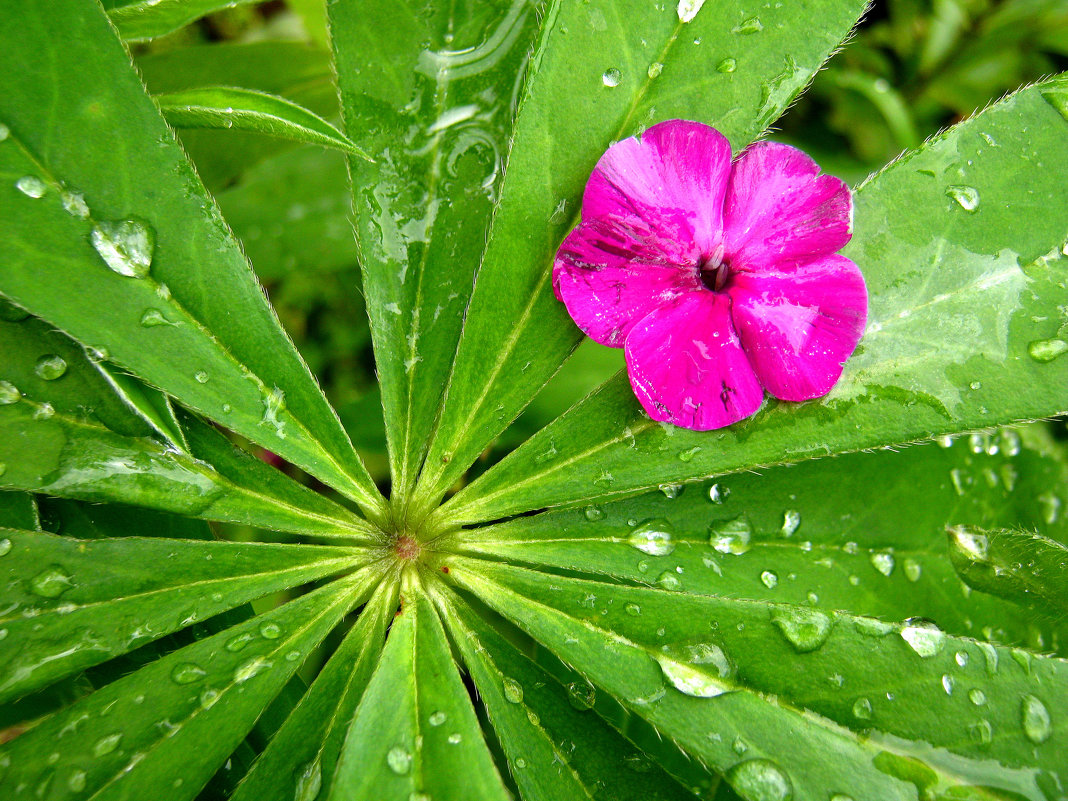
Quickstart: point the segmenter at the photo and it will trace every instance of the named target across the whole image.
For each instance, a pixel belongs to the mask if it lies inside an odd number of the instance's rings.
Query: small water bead
[[[201,384],[205,384],[211,379],[208,373],[202,370],[195,373],[194,377],[197,382]]]
[[[55,414],[55,410],[51,403],[46,402],[38,405],[34,410],[32,417],[36,420],[47,420],[52,418]]]
[[[673,552],[676,546],[672,540],[674,531],[673,526],[665,519],[653,519],[642,524],[631,533],[628,539],[629,544],[640,551],[652,556],[664,556]]]
[[[216,689],[208,688],[201,693],[199,700],[200,704],[203,709],[209,709],[215,705],[221,696],[220,692]]]
[[[800,653],[813,652],[823,645],[833,628],[835,621],[831,616],[817,610],[803,607],[783,607],[773,611],[772,622],[796,651]]]
[[[959,204],[961,208],[970,213],[974,213],[979,206],[980,200],[978,191],[973,187],[965,185],[951,185],[946,187],[945,194]]]
[[[14,385],[7,381],[0,381],[0,405],[8,405],[16,403],[21,400],[22,396],[21,392]]]
[[[881,574],[888,577],[892,574],[896,564],[894,557],[890,552],[874,552],[870,554],[870,560],[873,567]]]
[[[510,703],[517,704],[523,702],[524,693],[523,689],[519,682],[512,678],[506,677],[503,680],[503,691],[505,699]]]
[[[673,645],[664,646],[661,653],[654,655],[665,677],[676,690],[692,697],[709,698],[718,696],[732,689],[724,683],[716,679],[729,679],[733,673],[733,667],[721,648],[711,643],[700,643],[677,646]]]
[[[613,67],[613,68],[606,69],[602,75],[602,82],[605,87],[612,88],[617,87],[621,81],[621,73],[619,69]]]
[[[92,751],[94,756],[101,757],[116,750],[123,737],[123,733],[116,733],[100,738],[94,745]]]
[[[681,587],[681,582],[676,573],[672,571],[664,571],[657,579],[656,583],[661,588],[667,590],[677,590]]]
[[[127,219],[116,222],[103,221],[95,225],[89,238],[94,248],[110,269],[123,276],[135,278],[144,278],[149,275],[155,246],[155,231],[144,222],[134,219]]]
[[[202,667],[194,663],[189,662],[179,664],[172,670],[171,675],[172,680],[178,684],[190,684],[201,680],[207,673]]]
[[[686,449],[678,453],[678,460],[689,463],[701,450],[701,446],[696,446]]]
[[[957,651],[955,654],[955,661],[959,667],[966,667],[969,661],[969,656],[967,652],[961,651]]]
[[[49,354],[41,357],[37,362],[34,369],[35,374],[43,380],[50,381],[59,379],[67,372],[67,362],[61,357],[54,354]]]
[[[389,768],[392,772],[398,775],[406,775],[410,770],[413,758],[410,752],[401,747],[393,747],[387,754],[386,760]]]
[[[11,552],[13,545],[12,541],[8,538],[0,539],[0,557],[4,556]]]
[[[30,583],[31,591],[38,596],[51,599],[59,597],[73,586],[70,574],[58,565],[53,565],[44,569],[31,579]]]
[[[921,578],[922,572],[922,566],[915,560],[911,558],[904,559],[903,567],[906,578],[911,582],[915,583]]]
[[[89,208],[82,194],[66,191],[61,192],[61,200],[64,210],[72,216],[81,219],[87,219],[90,214]]]
[[[989,721],[985,719],[981,719],[976,723],[972,724],[969,728],[971,734],[975,741],[982,745],[988,745],[992,742],[993,736],[993,729]]]
[[[262,657],[254,657],[241,665],[234,671],[234,682],[240,684],[253,678],[272,666],[270,661]]]
[[[625,606],[626,613],[632,616],[639,616],[641,613],[641,608],[639,604],[633,603],[627,603]]]
[[[225,649],[230,652],[237,652],[243,649],[252,641],[253,637],[252,633],[244,632],[229,639],[225,644]]]
[[[784,520],[781,528],[781,532],[784,537],[791,537],[797,531],[801,524],[801,514],[797,510],[789,509],[784,512]]]
[[[733,73],[737,67],[737,60],[731,56],[723,59],[717,64],[716,69],[719,73],[726,74]]]
[[[25,176],[17,180],[15,185],[18,190],[28,197],[34,199],[40,199],[47,191],[47,185],[39,178],[35,176]]]
[[[772,571],[764,570],[760,575],[761,581],[768,589],[774,589],[778,583],[778,575]]]
[[[586,682],[574,682],[567,685],[568,700],[572,707],[580,711],[585,711],[591,709],[594,705],[596,701],[596,690],[593,686]]]
[[[968,697],[972,704],[976,706],[981,706],[985,704],[987,699],[985,694],[981,689],[973,688],[968,693]]]
[[[1068,341],[1058,338],[1053,338],[1049,339],[1032,341],[1028,346],[1028,352],[1031,358],[1042,363],[1047,363],[1052,361],[1064,353],[1068,352]]]
[[[738,793],[748,801],[789,801],[793,796],[792,784],[786,774],[774,763],[765,759],[752,759],[736,765],[727,773],[727,780]]]
[[[667,499],[672,500],[678,496],[684,487],[680,484],[672,484],[668,483],[666,484],[660,484],[658,487]]]
[[[954,687],[954,682],[953,677],[947,674],[943,674],[941,681],[942,687],[947,695],[952,695]]]
[[[595,522],[605,519],[605,514],[604,510],[596,506],[591,505],[586,507],[584,511],[584,515],[588,521]]]
[[[447,719],[447,714],[442,711],[436,711],[429,716],[428,723],[433,727],[438,727],[444,724]]]
[[[752,17],[745,20],[738,25],[731,29],[734,34],[751,35],[759,32],[763,30],[763,25],[759,18]]]
[[[942,650],[946,637],[945,633],[932,622],[914,618],[907,621],[900,633],[905,642],[920,656],[926,658],[936,655]]]
[[[725,521],[719,521],[710,525],[710,543],[719,553],[738,555],[746,553],[750,548],[750,543],[752,532],[752,526],[748,518],[744,515]]]
[[[318,757],[305,765],[297,779],[294,795],[294,801],[314,801],[318,797],[322,787],[322,771],[320,759]]]
[[[859,697],[855,702],[852,708],[852,713],[857,719],[864,720],[871,720],[873,713],[873,708],[869,699],[865,697]]]
[[[284,422],[277,417],[286,409],[285,395],[283,390],[276,386],[264,395],[263,399],[264,410],[261,424],[273,426],[278,437],[285,438]]]
[[[9,137],[10,133],[10,129],[7,125],[0,123],[0,142],[4,141]]]
[[[1041,744],[1048,740],[1052,732],[1052,725],[1049,711],[1041,700],[1032,695],[1024,695],[1021,704],[1021,716],[1025,735],[1032,743]]]
[[[694,19],[706,0],[679,0],[676,9],[677,15],[681,23],[688,23]]]
[[[720,505],[726,502],[730,495],[730,489],[717,483],[710,486],[708,490],[708,495],[709,499],[713,504]]]
[[[649,67],[647,71],[647,75],[650,80],[655,79],[661,75],[664,65],[659,62],[653,62]]]
[[[144,311],[140,319],[140,326],[147,328],[166,326],[177,326],[178,324],[167,319],[161,311],[157,309],[151,308]]]
[[[449,744],[455,745],[459,744],[462,740],[462,735],[457,732],[449,735],[447,739]]]
[[[282,628],[279,624],[272,622],[265,622],[260,625],[259,630],[261,636],[266,639],[271,640],[279,638],[282,632]]]
[[[87,775],[85,771],[79,769],[72,772],[68,779],[67,783],[70,790],[74,792],[80,792],[84,790],[86,786],[86,779]]]

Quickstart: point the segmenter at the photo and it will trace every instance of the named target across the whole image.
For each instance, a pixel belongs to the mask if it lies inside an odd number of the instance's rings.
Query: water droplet
[[[178,684],[190,684],[199,681],[206,675],[206,671],[200,666],[194,663],[186,662],[178,665],[172,670],[171,675],[172,680]]]
[[[683,23],[688,23],[694,19],[706,0],[679,0],[676,9],[679,20]]]
[[[0,557],[4,556],[11,552],[13,545],[12,541],[8,538],[0,539]]]
[[[873,713],[872,705],[869,699],[865,697],[859,697],[855,702],[852,708],[852,713],[857,719],[864,720],[871,720]]]
[[[53,417],[55,413],[55,410],[51,403],[46,402],[37,405],[32,415],[34,420],[47,420]]]
[[[447,719],[447,714],[442,711],[436,711],[429,716],[428,723],[433,727],[438,727],[444,724]]]
[[[701,450],[700,446],[695,446],[678,453],[678,460],[689,463]]]
[[[86,785],[86,779],[87,775],[85,771],[79,769],[72,772],[68,779],[68,786],[71,791],[76,792],[80,792],[84,790]]]
[[[985,694],[981,689],[973,688],[968,693],[968,697],[974,706],[981,706],[985,704],[987,699]]]
[[[955,655],[955,660],[958,666],[963,668],[968,664],[969,660],[969,656],[967,652],[962,651],[958,651]]]
[[[567,685],[568,699],[572,707],[580,711],[584,711],[588,710],[594,706],[596,699],[596,690],[593,686],[586,682],[574,682]]]
[[[1039,362],[1046,363],[1050,362],[1068,351],[1068,341],[1057,338],[1032,341],[1028,346],[1028,352],[1031,358]]]
[[[690,696],[705,698],[716,697],[732,689],[722,680],[730,677],[733,672],[733,667],[724,653],[718,646],[708,643],[663,646],[661,653],[654,655],[665,677],[676,690]]]
[[[28,197],[35,199],[41,198],[47,192],[47,185],[39,178],[35,176],[25,176],[17,180],[15,185],[18,190]]]
[[[219,691],[211,688],[207,688],[202,692],[199,699],[201,707],[205,709],[211,709],[219,699],[221,695]]]
[[[759,32],[763,30],[763,23],[756,17],[752,17],[745,20],[738,25],[731,29],[734,34],[751,35]]]
[[[639,604],[633,603],[627,603],[625,606],[625,610],[629,615],[634,616],[639,616],[641,613],[641,608]]]
[[[151,308],[144,311],[140,320],[140,325],[147,328],[163,326],[177,326],[178,324],[167,319],[160,310]]]
[[[260,635],[264,638],[270,640],[276,639],[282,634],[282,629],[279,624],[272,622],[264,622],[259,627]]]
[[[47,598],[57,598],[72,587],[71,576],[62,568],[56,564],[46,568],[32,578],[30,584],[32,592],[39,596]]]
[[[61,191],[61,199],[64,210],[72,216],[81,219],[88,219],[90,212],[82,194],[74,192]]]
[[[137,278],[146,278],[149,274],[155,246],[155,231],[144,222],[134,219],[127,219],[116,222],[106,221],[95,224],[90,237],[92,245],[110,269],[123,276]]]
[[[786,774],[773,762],[763,759],[752,759],[736,765],[727,773],[727,780],[738,793],[749,801],[789,801],[793,796],[792,784]]]
[[[455,745],[459,744],[462,740],[462,735],[459,733],[454,733],[449,735],[448,740],[449,744]]]
[[[675,548],[672,537],[674,531],[673,526],[665,519],[653,519],[644,523],[633,531],[628,539],[629,544],[640,551],[653,556],[664,556],[673,552]]]
[[[49,381],[61,378],[67,372],[67,362],[61,357],[54,354],[50,354],[41,357],[37,362],[34,370],[35,374],[43,380]]]
[[[922,565],[912,558],[906,558],[903,563],[903,567],[906,578],[911,582],[917,582],[921,578],[922,572]]]
[[[747,517],[743,515],[726,521],[719,521],[710,525],[710,543],[719,553],[739,555],[746,553],[750,548],[752,529],[751,523]]]
[[[225,647],[227,651],[234,652],[238,652],[244,648],[252,641],[253,637],[252,633],[244,632],[233,637],[226,642]]]
[[[882,621],[876,618],[863,617],[859,617],[854,620],[854,625],[857,631],[867,636],[876,637],[882,637],[892,632],[895,628],[892,624]]]
[[[122,733],[115,733],[101,738],[94,744],[92,751],[95,756],[100,757],[112,752],[116,749],[123,737]]]
[[[276,386],[263,396],[264,412],[261,421],[261,425],[269,425],[273,427],[276,433],[280,438],[284,438],[284,422],[278,419],[278,415],[286,408],[284,391]]]
[[[772,589],[776,587],[778,583],[778,578],[777,574],[771,571],[766,570],[761,573],[760,577],[762,582],[767,588]]]
[[[852,797],[844,794],[836,793],[831,796],[830,801],[855,801]]]
[[[960,526],[948,528],[951,551],[972,562],[983,562],[987,560],[989,547],[989,538],[984,534],[972,532],[965,528]]]
[[[710,501],[715,504],[720,505],[724,503],[730,496],[730,489],[717,483],[710,486],[708,490],[708,496]]]
[[[20,391],[12,383],[5,381],[0,381],[0,405],[8,405],[13,404],[21,400],[22,396]]]
[[[202,370],[195,373],[194,377],[197,382],[201,384],[206,384],[210,379],[209,374],[205,371]]]
[[[0,142],[4,141],[9,137],[10,133],[10,129],[7,125],[0,123]]]
[[[801,607],[781,607],[772,612],[772,621],[797,652],[806,653],[818,649],[826,640],[835,623],[835,619],[818,610]]]
[[[512,678],[506,677],[503,680],[503,691],[505,699],[510,703],[517,704],[523,702],[524,693],[523,689],[519,682]]]
[[[936,655],[942,650],[946,637],[945,633],[932,622],[921,619],[913,618],[906,621],[906,625],[901,630],[901,636],[906,642],[919,656],[926,658]]]
[[[892,573],[895,567],[895,560],[892,554],[888,552],[874,552],[870,554],[870,560],[873,567],[880,573],[885,576],[889,577]]]
[[[527,767],[527,763],[524,758],[520,757],[515,760],[515,764],[516,768],[520,769],[524,769]]]
[[[952,695],[954,687],[954,682],[953,677],[947,674],[943,674],[941,681],[943,689],[947,695]]]
[[[980,200],[978,191],[974,187],[963,185],[951,185],[946,187],[945,194],[956,202],[966,211],[970,213],[974,213],[978,207]]]
[[[799,511],[791,509],[784,511],[784,519],[781,530],[783,537],[791,537],[798,529],[801,523],[801,516]]]
[[[305,765],[297,779],[294,795],[294,801],[314,801],[319,795],[322,785],[322,772],[320,759],[318,757]]]
[[[602,82],[604,86],[611,88],[618,86],[621,80],[621,73],[619,69],[613,67],[606,70],[602,75]]]
[[[1041,744],[1048,740],[1052,732],[1052,727],[1050,715],[1044,703],[1033,695],[1024,695],[1021,704],[1022,723],[1025,734],[1030,741],[1036,744]]]
[[[676,573],[672,571],[664,571],[658,578],[656,582],[659,587],[666,590],[679,590],[681,583]]]
[[[682,484],[660,484],[659,487],[660,491],[669,499],[674,499],[678,496],[682,489]]]
[[[648,67],[647,74],[649,79],[654,79],[660,76],[664,65],[659,62],[654,62]]]
[[[592,506],[587,506],[584,512],[586,519],[592,522],[596,522],[604,519],[605,515],[604,510],[596,506],[590,505]]]
[[[971,733],[976,742],[982,745],[988,745],[992,742],[993,734],[993,730],[989,721],[985,719],[981,719],[977,723],[973,724],[969,727]]]
[[[719,72],[725,74],[733,73],[737,67],[737,60],[731,56],[723,59],[717,64],[716,69]]]
[[[412,760],[412,754],[405,749],[400,747],[393,747],[387,754],[387,765],[392,772],[398,775],[405,775],[410,771]]]
[[[247,661],[238,667],[234,673],[234,682],[238,684],[243,683],[258,675],[273,665],[270,661],[262,657],[256,657]]]

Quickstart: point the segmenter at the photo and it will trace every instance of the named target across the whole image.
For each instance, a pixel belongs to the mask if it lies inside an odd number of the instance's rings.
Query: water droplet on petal
[[[690,696],[705,698],[716,697],[734,688],[721,679],[727,679],[733,674],[733,667],[724,653],[718,646],[708,643],[663,646],[661,653],[654,655],[665,677],[676,690]]]
[[[63,568],[53,565],[44,569],[31,579],[30,584],[32,592],[39,596],[47,598],[57,598],[72,587],[71,576]]]
[[[719,72],[725,74],[733,73],[737,67],[737,60],[731,56],[723,59],[717,64],[716,69]]]
[[[672,537],[674,531],[673,526],[665,519],[653,519],[642,524],[631,533],[628,539],[629,544],[640,551],[653,556],[665,556],[674,551],[675,547]]]
[[[926,658],[936,655],[942,650],[946,637],[945,633],[932,622],[914,618],[907,621],[901,632],[901,636],[906,642],[919,656]]]
[[[17,180],[15,187],[29,198],[38,199],[42,197],[47,191],[47,185],[39,178],[35,176],[25,176]]]
[[[14,385],[7,381],[0,381],[0,405],[8,405],[13,404],[21,400],[22,396],[21,392]]]
[[[621,73],[619,69],[613,67],[606,70],[602,75],[602,82],[604,86],[611,88],[618,86],[621,80]]]
[[[172,680],[178,684],[189,684],[194,683],[202,679],[206,675],[206,671],[200,666],[194,663],[186,662],[178,665],[172,670],[171,675]]]
[[[801,607],[781,607],[772,612],[772,621],[797,652],[806,653],[818,649],[826,640],[835,623],[835,619],[818,610]]]
[[[387,754],[387,765],[392,772],[398,775],[406,775],[410,770],[413,758],[410,752],[403,748],[399,747],[393,747]]]
[[[506,700],[511,703],[516,704],[523,702],[524,693],[523,689],[519,682],[512,678],[505,677],[503,681],[503,692]]]
[[[1047,363],[1052,361],[1064,353],[1068,352],[1068,341],[1057,338],[1033,341],[1028,346],[1028,352],[1031,358],[1042,363]]]
[[[1021,707],[1022,723],[1025,734],[1030,741],[1036,744],[1041,744],[1048,740],[1052,732],[1052,726],[1049,712],[1043,702],[1033,695],[1025,695],[1022,700]]]
[[[34,369],[35,374],[43,380],[49,381],[61,378],[67,372],[67,363],[61,356],[50,354],[41,357],[37,362]]]
[[[793,797],[793,786],[786,774],[774,763],[765,759],[752,759],[736,765],[727,773],[727,780],[738,793],[749,801],[790,801]]]
[[[974,213],[978,207],[980,200],[978,191],[974,187],[963,185],[951,185],[946,187],[945,194],[956,202],[966,211],[970,213]]]
[[[93,227],[90,237],[92,245],[110,269],[123,276],[143,279],[149,275],[155,246],[155,231],[141,220],[127,219],[116,222],[103,221]]]

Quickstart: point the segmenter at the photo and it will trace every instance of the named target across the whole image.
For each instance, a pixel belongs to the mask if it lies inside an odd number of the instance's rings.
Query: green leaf
[[[372,162],[368,156],[328,122],[307,109],[276,95],[248,89],[224,86],[211,86],[158,95],[154,98],[168,122],[178,128],[234,129],[254,132],[302,143],[317,145],[337,149]]]
[[[0,52],[0,73],[8,77],[0,94],[0,116],[9,135],[0,145],[0,212],[4,217],[5,268],[0,278],[0,293],[157,387],[163,387],[182,403],[275,452],[348,495],[374,517],[384,504],[324,397],[273,314],[246,261],[139,80],[98,7],[73,0],[52,3],[21,5],[9,15]],[[122,145],[115,146],[114,118],[123,118]]]
[[[987,530],[955,525],[948,530],[950,557],[961,578],[972,588],[1037,610],[1047,615],[1063,618],[1068,612],[1068,546],[1037,533],[1010,529]]]
[[[450,577],[515,623],[693,756],[723,774],[743,797],[823,801],[837,791],[859,798],[901,799],[966,797],[973,799],[1041,799],[1062,785],[1068,720],[1058,713],[1068,698],[1068,662],[947,635],[928,622],[916,620],[899,625],[808,607],[684,594],[559,577],[551,581],[521,568],[449,558]],[[834,754],[834,759],[813,759],[812,754]]]
[[[132,506],[83,502],[40,495],[37,500],[41,513],[43,531],[83,539],[101,539],[128,536],[147,536],[191,540],[211,540],[215,538],[210,526],[204,521]]]
[[[385,414],[397,515],[403,518],[406,502],[420,468],[452,362],[491,215],[500,190],[520,86],[544,5],[543,0],[453,4],[353,0],[329,4],[329,13],[347,134],[377,161],[373,166],[350,158],[356,231]]]
[[[25,400],[0,406],[0,462],[7,466],[0,478],[0,487],[32,491],[90,501],[127,503],[193,516],[327,537],[343,537],[376,541],[380,536],[376,529],[347,510],[301,486],[278,471],[239,455],[217,433],[209,431],[195,439],[194,450],[220,462],[222,473],[193,456],[149,438],[123,437],[99,425],[54,411],[46,405]]]
[[[232,801],[293,801],[328,796],[346,731],[381,655],[387,627],[396,611],[396,580],[382,583],[375,594],[361,612],[357,621],[290,716],[276,734],[232,797]]]
[[[229,8],[261,1],[257,0],[137,0],[125,2],[113,4],[108,13],[119,34],[128,41],[143,41],[168,34],[206,15]]]
[[[159,436],[178,449],[188,452],[188,444],[177,418],[175,410],[168,396],[161,392],[145,384],[136,378],[104,362],[98,362],[94,366],[108,382],[113,392]]]
[[[1063,190],[1068,153],[1068,123],[1043,99],[1042,92],[1066,82],[1061,77],[1018,92],[889,166],[856,190],[855,234],[845,253],[861,267],[868,285],[870,306],[867,332],[837,385],[827,397],[802,404],[768,402],[756,416],[718,432],[693,432],[654,423],[643,413],[624,375],[609,382],[460,493],[448,505],[447,519],[458,521],[490,520],[545,506],[613,496],[669,482],[724,473],[1039,417],[1068,409],[1068,361],[1047,346],[1064,322],[1065,228],[1068,200]]]
[[[0,653],[0,701],[9,701],[71,674],[258,597],[365,564],[371,559],[367,551],[320,547],[192,541],[135,537],[105,540],[81,540],[36,532],[5,529],[0,530],[0,570],[5,588],[5,610],[0,616],[0,628],[20,646]]]
[[[28,493],[0,491],[0,527],[33,530],[41,530],[41,523],[37,507],[34,497]]]
[[[524,801],[545,801],[595,799],[658,801],[692,799],[693,795],[674,782],[660,766],[650,761],[599,718],[583,710],[577,694],[572,701],[548,673],[525,656],[457,597],[434,589],[434,599],[480,695]]]
[[[1046,649],[1064,627],[1039,624],[1010,604],[968,592],[945,557],[944,530],[949,522],[986,525],[1009,521],[1026,527],[1040,524],[1044,510],[1021,476],[1039,485],[1055,485],[1068,477],[1064,467],[1023,443],[1019,433],[1009,428],[995,434],[978,434],[938,446],[932,443],[898,452],[859,453],[772,470],[763,475],[742,474],[710,483],[674,485],[632,499],[518,518],[502,524],[464,531],[455,543],[459,552],[569,571],[579,571],[690,593],[842,609],[894,621],[917,615],[933,619],[947,632],[963,636],[983,635],[996,641]]]
[[[404,801],[426,795],[431,798],[510,799],[494,765],[469,698],[455,666],[440,621],[421,587],[409,579],[402,590],[402,608],[392,625],[381,660],[364,693],[346,738],[327,801],[359,798]]]
[[[596,161],[610,144],[663,119],[682,118],[712,123],[728,137],[736,151],[749,143],[784,110],[852,27],[865,5],[854,0],[827,0],[758,10],[736,0],[702,7],[688,23],[681,20],[676,3],[620,2],[591,4],[566,0],[553,6],[543,25],[543,37],[532,59],[506,175],[435,436],[429,450],[419,492],[421,513],[426,513],[553,374],[582,338],[550,288],[551,263],[561,239],[577,221],[582,190]]]
[[[366,570],[322,588],[245,623],[180,649],[109,685],[51,717],[0,749],[0,762],[6,769],[0,776],[0,790],[14,797],[17,787],[30,787],[39,795],[57,799],[92,797],[100,801],[152,797],[164,786],[171,801],[192,799],[248,733],[259,715],[299,667],[302,661],[365,594],[376,575]]]

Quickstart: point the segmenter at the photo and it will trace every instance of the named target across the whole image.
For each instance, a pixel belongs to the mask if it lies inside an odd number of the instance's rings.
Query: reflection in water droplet
[[[889,577],[892,573],[895,567],[895,560],[892,554],[888,552],[874,552],[870,554],[870,560],[873,567],[880,573],[885,576]]]
[[[818,649],[826,640],[835,623],[835,619],[819,610],[802,607],[781,607],[772,612],[772,621],[797,652],[806,653]]]
[[[94,744],[92,751],[95,756],[100,757],[112,752],[116,749],[123,737],[122,733],[115,733],[101,738]]]
[[[977,209],[980,202],[979,193],[974,187],[963,185],[951,185],[946,187],[945,194],[954,200],[966,211],[973,214]]]
[[[393,747],[387,754],[386,760],[389,768],[392,772],[398,775],[405,775],[410,771],[412,760],[412,754],[405,749],[400,747]]]
[[[524,693],[523,689],[519,682],[514,679],[506,676],[503,680],[503,691],[505,699],[510,703],[517,704],[523,702]]]
[[[90,212],[82,194],[68,191],[61,192],[61,199],[64,210],[72,216],[81,219],[88,219]]]
[[[294,801],[314,801],[319,795],[322,785],[322,772],[320,759],[318,757],[305,765],[298,776],[294,794]]]
[[[759,18],[753,17],[745,20],[738,25],[731,29],[734,34],[751,35],[759,32],[763,30],[763,25]]]
[[[644,523],[633,531],[628,539],[629,544],[640,551],[653,556],[665,556],[674,551],[676,545],[672,542],[673,526],[665,519],[653,519]]]
[[[13,404],[21,400],[22,396],[18,388],[9,382],[0,380],[0,405],[8,405]]]
[[[171,675],[172,680],[178,684],[189,684],[194,683],[202,679],[206,675],[206,671],[200,666],[194,663],[189,662],[179,664],[172,670]]]
[[[90,240],[94,248],[110,269],[123,276],[137,278],[146,278],[149,274],[155,247],[155,231],[143,221],[132,219],[126,219],[117,222],[105,221],[96,224],[92,230]]]
[[[760,576],[762,582],[767,588],[772,589],[776,587],[778,583],[778,575],[772,571],[764,570]]]
[[[985,704],[987,699],[985,694],[981,689],[973,688],[968,693],[968,697],[974,706],[981,706]]]
[[[859,697],[855,702],[852,708],[852,713],[857,719],[864,720],[871,720],[873,713],[872,705],[869,699],[865,697]]]
[[[47,598],[56,598],[73,587],[70,574],[58,565],[53,565],[44,569],[31,579],[30,583],[31,591],[36,595]]]
[[[1024,695],[1021,704],[1021,713],[1024,732],[1028,739],[1035,744],[1041,744],[1048,740],[1052,732],[1051,718],[1048,709],[1042,701],[1033,695]]]
[[[953,555],[962,557],[971,562],[983,562],[987,560],[989,548],[989,539],[985,534],[973,532],[964,527],[959,526],[948,529],[950,551]]]
[[[717,483],[710,486],[708,490],[708,497],[711,502],[718,505],[722,504],[730,497],[730,489]]]
[[[710,543],[719,553],[739,555],[746,553],[750,548],[752,529],[751,523],[747,517],[743,515],[726,521],[719,521],[710,525]]]
[[[590,505],[586,507],[584,513],[587,520],[594,522],[604,519],[605,513],[600,507]]]
[[[786,774],[774,763],[765,759],[752,759],[734,766],[727,774],[727,780],[738,793],[749,801],[790,801],[793,796],[792,784]]]
[[[41,179],[35,176],[25,176],[17,180],[15,185],[18,190],[28,197],[35,199],[41,198],[47,192],[47,186]]]
[[[1047,363],[1052,361],[1064,353],[1068,352],[1068,341],[1058,338],[1053,338],[1049,339],[1032,341],[1028,346],[1028,352],[1031,358],[1042,363]]]
[[[901,632],[901,636],[916,653],[924,659],[935,655],[941,651],[945,643],[946,635],[933,622],[914,618],[907,621]]]
[[[661,75],[664,65],[659,62],[653,62],[648,68],[647,75],[650,80],[655,79]]]
[[[716,69],[719,72],[725,74],[733,73],[737,67],[737,60],[732,57],[726,57],[717,64]]]
[[[8,538],[0,539],[0,557],[4,556],[11,552],[13,546],[12,541]]]
[[[654,655],[665,677],[676,690],[690,696],[705,698],[715,697],[734,689],[724,681],[732,675],[733,667],[720,647],[709,643],[698,644],[672,645],[664,646],[661,653]]]
[[[621,80],[621,73],[619,69],[613,67],[606,70],[602,75],[602,82],[604,86],[611,88],[618,86]]]
[[[50,354],[41,357],[37,362],[34,369],[35,374],[43,380],[49,381],[61,378],[67,372],[67,363],[61,356]]]
[[[672,571],[664,571],[657,579],[657,585],[663,589],[668,590],[676,590],[680,588],[681,583],[676,573]]]
[[[586,711],[593,707],[596,701],[596,690],[593,686],[586,682],[574,682],[567,685],[568,699],[572,707],[580,711]]]
[[[438,727],[444,724],[447,719],[447,714],[442,711],[436,711],[429,716],[428,723],[433,727]]]

